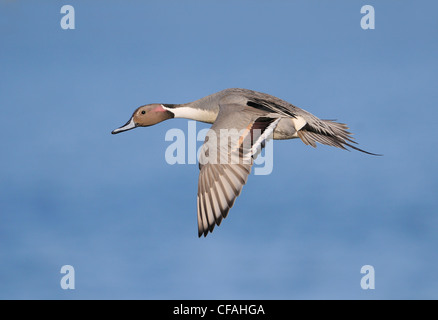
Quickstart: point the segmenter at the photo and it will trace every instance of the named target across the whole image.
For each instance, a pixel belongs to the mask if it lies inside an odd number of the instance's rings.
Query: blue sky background
[[[404,299],[438,299],[437,125],[438,77],[438,4],[434,1],[82,1],[0,1],[0,149],[0,299]],[[109,132],[126,122],[137,105],[156,102],[184,103],[230,87],[240,87],[271,93],[319,116],[347,123],[363,149],[384,154],[383,158],[321,146],[314,150],[297,140],[274,142],[274,172],[267,176],[251,176],[227,219],[207,238],[198,239],[196,217],[197,165],[168,165],[163,157],[169,142],[164,141],[165,132],[173,127],[187,130],[187,120],[178,119],[114,136]],[[61,265],[72,264],[76,271],[76,290],[65,291],[59,286]],[[376,9],[376,29],[365,31],[360,28],[360,8],[369,3]],[[76,30],[61,30],[61,5],[72,4],[76,11]],[[373,265],[376,272],[376,290],[361,290],[361,266]]]

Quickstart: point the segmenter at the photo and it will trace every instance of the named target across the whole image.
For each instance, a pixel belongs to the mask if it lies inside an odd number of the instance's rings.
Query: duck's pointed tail
[[[352,144],[358,144],[353,139],[346,124],[340,123],[333,120],[318,120],[320,121],[310,124],[308,123],[301,128],[297,133],[299,137],[306,145],[310,145],[316,148],[316,142],[348,150],[347,147],[370,155],[381,156],[383,155],[369,152],[361,149]]]

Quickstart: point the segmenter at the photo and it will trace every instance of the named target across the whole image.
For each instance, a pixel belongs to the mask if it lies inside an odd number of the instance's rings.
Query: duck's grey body
[[[274,96],[246,89],[234,88],[221,91],[190,103],[182,104],[155,104],[143,106],[137,109],[128,123],[112,133],[117,133],[132,129],[138,126],[148,126],[172,118],[185,118],[213,124],[204,143],[200,156],[200,172],[198,186],[198,226],[199,236],[208,234],[226,217],[236,198],[240,193],[251,170],[252,158],[256,156],[262,147],[265,140],[269,137],[279,140],[299,138],[306,144],[316,147],[316,142],[344,149],[350,147],[359,151],[371,154],[352,145],[353,141],[346,125],[329,120],[321,120],[308,112]],[[237,141],[237,147],[233,146],[231,142],[224,145],[220,144],[219,138],[224,128],[228,132],[233,132],[230,136],[232,141]]]
[[[232,105],[234,109],[228,109],[234,116],[227,121],[227,126],[232,127],[237,114],[246,113],[252,113],[274,118],[281,118],[276,127],[273,133],[273,139],[278,140],[293,139],[299,137],[297,132],[303,128],[306,124],[318,131],[330,133],[332,130],[341,129],[348,129],[344,124],[340,124],[327,120],[321,120],[310,113],[288,102],[268,94],[241,88],[229,88],[189,103],[176,105],[170,104],[164,104],[165,108],[174,113],[175,117],[195,120],[208,123],[213,123],[215,122],[220,109]],[[347,138],[349,133],[336,132],[342,135],[343,139]],[[315,147],[313,139],[309,136],[310,142],[305,144],[310,144]],[[336,144],[337,148],[343,146]],[[345,139],[350,142],[354,142],[348,139]],[[316,140],[316,142],[325,143],[320,141]],[[331,127],[335,124],[335,128]]]

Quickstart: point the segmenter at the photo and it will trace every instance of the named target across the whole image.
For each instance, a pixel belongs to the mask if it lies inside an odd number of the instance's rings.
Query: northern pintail
[[[251,170],[253,160],[264,146],[265,141],[269,138],[279,140],[299,138],[307,145],[316,146],[316,142],[344,149],[348,147],[372,155],[376,155],[356,147],[347,126],[332,120],[322,120],[308,112],[274,96],[246,89],[233,88],[221,91],[192,102],[183,104],[152,104],[144,105],[136,109],[128,122],[121,127],[111,132],[115,134],[133,129],[137,127],[147,127],[172,118],[184,118],[213,124],[208,132],[200,153],[199,162],[200,173],[198,183],[197,207],[198,217],[198,236],[206,235],[214,229],[227,215],[246,182]],[[226,143],[221,143],[219,138],[224,130],[229,133],[226,137]],[[230,136],[234,144],[229,141]]]

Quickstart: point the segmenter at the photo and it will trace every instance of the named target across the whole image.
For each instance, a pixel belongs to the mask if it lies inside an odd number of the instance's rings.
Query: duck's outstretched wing
[[[278,124],[279,118],[271,118],[264,115],[247,111],[243,108],[240,112],[236,112],[242,106],[231,104],[222,106],[216,120],[207,134],[199,156],[200,169],[197,200],[198,222],[198,236],[206,235],[214,229],[215,225],[220,225],[223,218],[227,217],[228,213],[246,182],[251,170],[253,159],[263,147],[264,142],[270,135]]]

